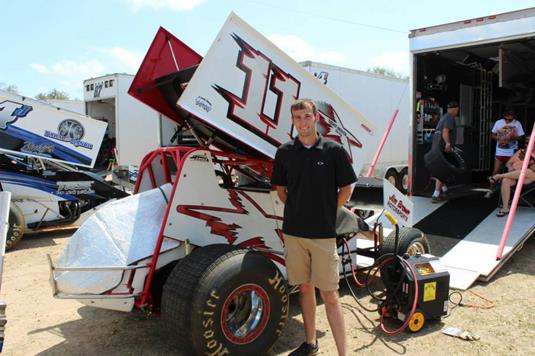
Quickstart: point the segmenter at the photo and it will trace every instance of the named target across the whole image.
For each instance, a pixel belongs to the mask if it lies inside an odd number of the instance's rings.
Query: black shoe
[[[316,345],[312,345],[306,342],[302,343],[299,347],[290,353],[289,356],[308,356],[317,355],[319,352],[319,345],[317,341],[316,340]]]
[[[447,200],[449,198],[449,194],[448,191],[442,191],[440,195],[441,195],[442,198]]]
[[[443,202],[444,200],[445,199],[440,196],[437,197],[433,196],[431,198],[431,202],[434,204]]]

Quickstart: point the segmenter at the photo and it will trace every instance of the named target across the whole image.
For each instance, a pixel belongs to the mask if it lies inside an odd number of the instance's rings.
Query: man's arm
[[[347,185],[340,188],[339,188],[337,200],[337,208],[341,208],[347,201],[350,197],[352,192],[351,187],[351,185]]]
[[[279,198],[283,203],[286,203],[287,197],[287,187],[285,186],[275,186],[276,191]]]
[[[445,152],[449,152],[451,151],[451,147],[452,145],[450,141],[450,129],[446,127],[445,126],[442,130],[442,137],[445,142]]]

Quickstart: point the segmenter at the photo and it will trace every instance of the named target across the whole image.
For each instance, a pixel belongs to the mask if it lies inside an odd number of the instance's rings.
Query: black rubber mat
[[[466,236],[497,207],[497,203],[496,199],[485,199],[482,194],[471,194],[471,195],[454,198],[449,200],[439,208],[416,224],[415,227],[427,234],[446,236],[451,238],[462,239]]]

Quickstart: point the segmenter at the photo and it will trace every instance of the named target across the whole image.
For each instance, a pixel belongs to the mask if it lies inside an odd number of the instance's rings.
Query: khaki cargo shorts
[[[339,278],[339,257],[337,253],[336,238],[316,239],[303,238],[290,235],[284,233],[285,249],[285,260],[287,271],[289,284],[294,285],[299,285],[305,283],[310,283],[322,291],[331,291],[338,290]]]

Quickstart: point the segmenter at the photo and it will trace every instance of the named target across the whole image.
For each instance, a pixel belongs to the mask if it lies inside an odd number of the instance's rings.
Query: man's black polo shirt
[[[341,145],[331,140],[320,137],[311,148],[305,148],[296,136],[294,140],[280,146],[276,154],[271,181],[272,185],[286,186],[288,193],[284,211],[283,232],[295,236],[309,238],[331,238],[336,236],[336,219],[338,188],[348,185],[356,181],[356,177],[345,151]]]

